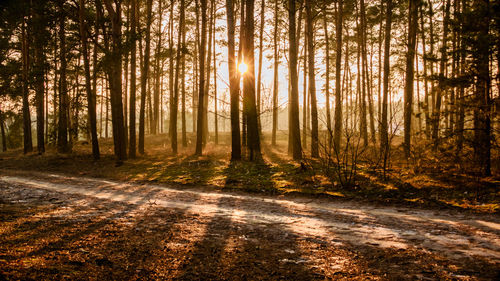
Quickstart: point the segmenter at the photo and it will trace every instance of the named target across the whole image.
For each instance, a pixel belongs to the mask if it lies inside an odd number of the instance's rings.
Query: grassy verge
[[[335,198],[345,200],[367,201],[372,203],[439,208],[452,208],[494,213],[500,210],[500,192],[497,179],[476,179],[463,175],[436,173],[429,172],[416,175],[402,165],[395,164],[389,172],[389,180],[382,180],[380,172],[361,165],[355,186],[347,189],[332,183],[329,178],[322,174],[320,164],[314,161],[305,169],[298,163],[292,161],[287,154],[285,142],[275,148],[264,144],[264,158],[262,162],[254,163],[243,161],[233,163],[229,162],[230,148],[228,144],[215,145],[208,143],[204,156],[195,158],[193,148],[181,148],[179,155],[171,155],[165,135],[147,138],[147,154],[136,159],[128,159],[123,166],[115,167],[111,140],[101,140],[102,160],[92,161],[90,146],[81,144],[75,146],[71,155],[61,155],[50,149],[42,156],[35,154],[23,155],[21,149],[0,154],[0,169],[50,172],[81,176],[87,176],[125,181],[167,184],[180,188],[199,187],[222,190],[238,190],[249,192]]]

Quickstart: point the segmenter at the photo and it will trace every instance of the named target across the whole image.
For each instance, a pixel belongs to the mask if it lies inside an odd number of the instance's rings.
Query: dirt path
[[[500,219],[493,215],[478,215],[439,210],[419,210],[396,207],[367,206],[352,202],[336,202],[319,199],[296,198],[292,199],[198,190],[182,190],[158,186],[123,183],[90,178],[2,171],[0,176],[0,273],[9,278],[41,277],[70,278],[85,276],[100,279],[142,278],[183,279],[364,279],[478,279],[491,280],[499,277],[500,257]]]

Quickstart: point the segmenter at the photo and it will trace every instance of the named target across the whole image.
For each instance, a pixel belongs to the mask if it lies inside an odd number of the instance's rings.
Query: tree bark
[[[339,0],[337,4],[336,15],[336,70],[335,101],[334,124],[334,147],[335,151],[339,151],[340,147],[342,128],[342,108],[341,85],[341,71],[342,49],[342,32],[343,18],[342,20],[343,12],[343,0]]]
[[[117,165],[121,165],[123,161],[127,159],[124,121],[123,115],[122,92],[122,61],[121,57],[122,47],[122,34],[121,30],[122,26],[121,17],[121,10],[120,3],[115,3],[115,9],[110,0],[105,0],[106,8],[111,18],[113,43],[110,60],[109,71],[111,94],[110,92],[111,102],[111,108],[113,133],[114,151],[117,158]]]
[[[147,0],[146,22],[145,39],[145,47],[143,59],[143,63],[141,73],[141,98],[139,118],[139,145],[138,149],[140,154],[144,154],[145,152],[144,148],[145,144],[145,111],[147,90],[147,86],[149,71],[150,49],[150,33],[152,17],[152,0]]]
[[[473,14],[472,26],[476,28],[472,44],[475,51],[474,67],[476,88],[474,100],[474,154],[476,162],[480,168],[481,175],[486,176],[491,176],[491,122],[490,117],[491,99],[490,95],[491,81],[489,69],[489,63],[490,41],[489,37],[490,7],[489,0],[474,0],[472,4]]]
[[[96,103],[96,97],[94,92],[91,87],[91,79],[90,68],[88,44],[87,35],[88,30],[86,21],[84,17],[85,13],[85,0],[80,0],[79,18],[80,24],[80,33],[82,45],[82,54],[84,62],[85,80],[85,87],[87,95],[88,113],[89,117],[88,117],[90,129],[92,146],[92,152],[94,160],[98,160],[100,156],[98,140],[97,131]]]
[[[311,157],[319,157],[319,141],[318,116],[316,96],[315,71],[315,60],[314,37],[314,19],[315,15],[314,6],[314,2],[311,0],[306,0],[307,28],[307,37],[308,35],[307,44],[308,51],[309,85],[309,91],[311,107],[311,124],[312,128],[311,133]]]
[[[384,50],[384,65],[383,86],[382,117],[380,134],[381,134],[380,141],[381,139],[381,155],[387,156],[389,146],[388,119],[388,106],[389,84],[390,60],[390,42],[391,38],[392,16],[392,0],[387,0],[386,15],[385,37]]]
[[[439,142],[439,127],[441,112],[441,108],[443,92],[446,90],[445,81],[445,71],[447,59],[447,46],[448,28],[450,9],[450,0],[446,0],[444,11],[443,30],[443,37],[441,49],[440,70],[439,75],[438,88],[436,94],[436,102],[434,107],[433,116],[433,125],[432,138],[434,142],[434,149],[437,149]]]
[[[288,11],[289,9],[289,62],[290,84],[291,89],[290,94],[290,130],[289,134],[291,134],[293,159],[298,160],[302,159],[302,152],[300,136],[299,111],[298,83],[297,64],[297,53],[296,30],[295,32],[296,24],[295,16],[296,12],[296,5],[295,0],[289,0]]]
[[[410,158],[411,148],[411,123],[413,110],[414,74],[414,63],[416,42],[416,38],[418,19],[418,10],[419,0],[409,0],[409,16],[408,31],[408,47],[406,61],[406,76],[405,83],[404,106],[404,149],[406,158]]]
[[[173,100],[171,104],[171,109],[170,123],[172,128],[171,131],[171,146],[173,154],[177,154],[178,150],[177,135],[177,121],[178,109],[179,87],[179,81],[182,59],[183,55],[182,50],[182,35],[184,31],[184,0],[180,0],[180,14],[178,35],[177,42],[176,64],[175,71],[175,80]]]
[[[234,5],[232,0],[226,0],[226,9],[228,32],[228,65],[229,77],[230,99],[231,136],[231,161],[241,160],[241,147],[239,113],[239,76],[236,69],[235,52],[235,28]]]
[[[248,112],[247,117],[248,130],[247,135],[247,147],[249,151],[248,157],[250,161],[260,160],[261,156],[260,138],[258,128],[258,121],[256,104],[255,81],[255,70],[254,47],[254,0],[246,0],[246,5],[245,28],[244,59],[248,67],[248,70],[243,77],[243,85],[244,95],[246,98]]]
[[[259,134],[262,135],[261,128],[261,110],[262,104],[261,97],[262,79],[263,47],[264,42],[263,39],[264,30],[265,16],[265,0],[261,0],[261,6],[259,36],[259,59],[258,68],[257,91],[257,117],[259,130]]]
[[[325,3],[323,14],[323,24],[325,40],[325,66],[326,70],[325,77],[325,92],[326,106],[325,104],[326,110],[326,120],[328,139],[328,148],[330,149],[332,146],[332,140],[333,142],[332,133],[331,115],[330,102],[330,46],[328,30],[327,7]]]
[[[129,158],[136,158],[136,96],[137,80],[136,59],[137,49],[136,45],[137,37],[136,29],[137,21],[137,15],[138,13],[136,0],[131,0],[131,39],[131,47],[130,74],[130,86],[129,109]]]
[[[207,7],[207,0],[201,0],[201,38],[199,62],[199,84],[198,107],[197,125],[196,144],[196,148],[195,155],[202,156],[203,144],[203,130],[204,118],[203,113],[205,86],[205,63],[206,53],[205,55],[207,28],[207,17],[206,13]]]
[[[276,138],[278,123],[278,78],[279,60],[278,51],[279,53],[278,46],[278,30],[279,16],[278,1],[275,1],[274,18],[274,31],[273,38],[274,62],[273,85],[273,98],[272,102],[273,109],[272,113],[273,118],[272,120],[273,124],[272,131],[272,145],[276,147]]]
[[[70,153],[70,147],[68,143],[68,112],[67,110],[69,106],[68,99],[68,94],[66,74],[66,69],[67,65],[66,58],[66,49],[65,18],[65,14],[63,6],[63,3],[60,3],[59,8],[61,13],[59,21],[60,54],[60,59],[61,63],[59,73],[60,71],[60,80],[59,103],[59,111],[58,134],[58,143],[57,141],[58,152],[63,153]]]
[[[23,64],[22,78],[23,82],[22,87],[23,119],[23,129],[24,151],[25,154],[33,151],[32,137],[31,128],[31,119],[29,105],[29,93],[28,82],[29,60],[29,43],[26,24],[26,20],[23,18],[21,39],[22,43],[22,66]]]
[[[42,154],[45,152],[44,125],[45,118],[44,103],[44,71],[45,58],[44,49],[44,28],[45,24],[42,15],[44,7],[44,2],[38,2],[32,6],[33,14],[34,51],[34,84],[35,90],[36,114],[37,123],[36,121],[37,133],[37,148],[38,154]]]

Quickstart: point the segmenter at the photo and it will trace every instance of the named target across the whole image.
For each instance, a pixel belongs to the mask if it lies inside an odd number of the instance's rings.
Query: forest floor
[[[180,280],[314,280],[333,279],[356,280],[498,280],[500,276],[500,218],[494,214],[479,214],[454,210],[430,210],[402,207],[386,207],[348,201],[335,201],[325,198],[288,198],[236,192],[207,191],[196,188],[180,189],[160,185],[129,183],[85,177],[33,172],[2,170],[0,178],[0,280],[88,279],[93,280],[157,279]]]
[[[389,171],[389,178],[383,181],[378,171],[361,168],[354,187],[343,188],[320,173],[320,163],[308,160],[305,167],[293,162],[287,155],[285,146],[264,146],[264,159],[261,163],[229,162],[229,147],[208,145],[204,157],[192,157],[193,149],[184,149],[176,156],[170,155],[167,143],[162,136],[147,139],[147,154],[115,168],[110,139],[101,141],[102,160],[92,161],[87,143],[76,145],[72,155],[62,155],[50,150],[43,156],[32,154],[24,155],[18,150],[0,154],[0,280],[8,279],[175,279],[179,280],[214,279],[248,280],[271,279],[305,280],[318,279],[375,280],[494,280],[500,277],[500,231],[498,178],[479,179],[451,171],[445,174],[435,167],[433,172],[415,174],[402,166],[394,165]]]

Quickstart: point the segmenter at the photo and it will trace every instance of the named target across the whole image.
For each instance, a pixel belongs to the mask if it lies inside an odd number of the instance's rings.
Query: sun
[[[247,72],[248,68],[248,66],[244,63],[243,62],[239,64],[238,69],[241,74],[243,74]]]

